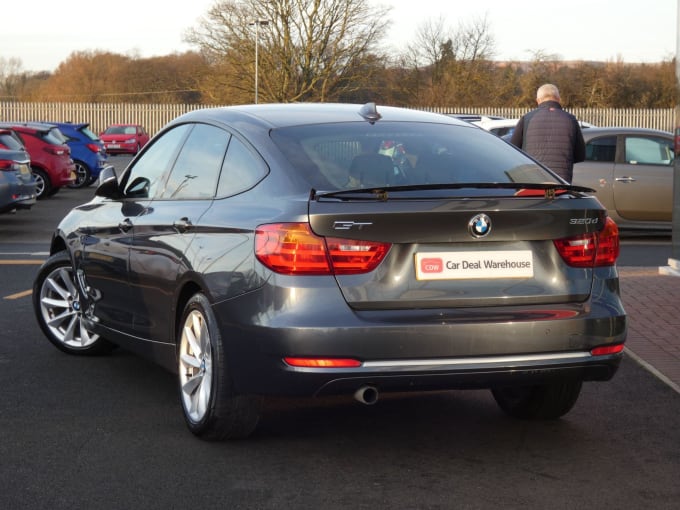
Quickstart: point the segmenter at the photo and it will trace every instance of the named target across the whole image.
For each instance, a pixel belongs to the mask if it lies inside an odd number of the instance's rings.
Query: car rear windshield
[[[9,133],[0,133],[0,148],[4,147],[11,150],[23,150],[23,146],[14,136]]]
[[[274,142],[309,185],[319,190],[341,190],[365,187],[462,183],[549,183],[561,182],[555,176],[504,141],[489,133],[477,128],[445,124],[381,121],[374,124],[366,122],[298,126],[275,129],[270,133]]]
[[[78,130],[85,135],[89,139],[94,141],[98,141],[99,140],[99,136],[92,131],[86,126],[83,127]]]
[[[66,142],[66,138],[61,132],[58,128],[51,128],[49,131],[41,132],[40,135],[43,141],[49,144],[54,145],[61,145]]]

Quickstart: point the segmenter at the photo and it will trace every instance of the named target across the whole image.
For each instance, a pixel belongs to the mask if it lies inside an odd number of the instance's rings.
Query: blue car
[[[88,123],[50,122],[50,124],[56,125],[65,137],[65,143],[71,148],[71,155],[76,167],[76,181],[68,186],[72,188],[78,188],[90,185],[97,180],[101,171],[107,164],[107,154],[103,143],[95,133],[90,130]]]

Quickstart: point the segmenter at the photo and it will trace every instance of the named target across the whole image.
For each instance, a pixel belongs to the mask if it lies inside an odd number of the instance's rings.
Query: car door
[[[674,156],[672,139],[645,135],[627,135],[620,138],[623,148],[623,158],[615,164],[613,193],[616,210],[622,218],[637,221],[671,221],[673,198],[673,165]]]
[[[219,128],[205,124],[192,125],[173,164],[168,178],[156,192],[145,214],[137,217],[134,223],[134,237],[130,254],[130,276],[135,302],[135,331],[143,338],[165,343],[175,342],[172,317],[178,280],[182,274],[193,269],[192,259],[188,252],[203,215],[211,205],[217,186],[220,170],[229,141],[229,133]]]
[[[128,169],[123,182],[123,196],[118,199],[107,199],[82,206],[88,209],[83,216],[80,237],[81,250],[76,252],[76,267],[93,297],[97,317],[104,326],[135,336],[134,321],[141,300],[137,294],[140,290],[130,285],[130,250],[133,244],[135,223],[150,212],[151,199],[166,179],[172,162],[180,144],[186,134],[187,128],[173,130],[163,137],[148,151]]]
[[[617,136],[613,135],[605,135],[589,139],[586,144],[586,156],[585,161],[575,164],[572,180],[573,184],[588,187],[595,190],[597,199],[610,211],[615,211],[615,207],[613,191],[614,187],[614,173],[616,156]]]

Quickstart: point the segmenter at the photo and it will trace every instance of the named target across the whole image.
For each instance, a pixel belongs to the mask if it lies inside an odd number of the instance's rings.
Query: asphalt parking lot
[[[553,422],[526,422],[505,417],[486,390],[383,396],[375,406],[362,406],[350,398],[270,399],[257,432],[250,440],[208,444],[191,436],[182,419],[174,376],[120,348],[107,357],[77,358],[63,354],[49,344],[36,325],[31,304],[30,285],[47,248],[51,232],[65,207],[83,201],[94,190],[65,190],[30,212],[9,218],[0,225],[0,279],[3,293],[0,302],[0,384],[4,391],[0,404],[0,508],[100,509],[184,507],[262,509],[336,509],[559,508],[677,509],[680,493],[680,394],[627,355],[620,370],[611,382],[586,384],[575,408],[564,419]]]

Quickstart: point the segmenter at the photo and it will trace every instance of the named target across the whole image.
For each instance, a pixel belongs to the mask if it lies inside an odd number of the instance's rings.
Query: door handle
[[[187,217],[184,217],[175,221],[173,224],[173,226],[178,232],[183,233],[190,229],[192,227],[192,223],[191,222]]]
[[[636,179],[632,177],[628,177],[627,176],[623,177],[615,178],[615,181],[620,182],[636,182]]]
[[[133,226],[132,221],[128,218],[126,218],[118,224],[118,228],[123,232],[126,232],[130,230]]]

